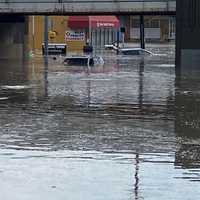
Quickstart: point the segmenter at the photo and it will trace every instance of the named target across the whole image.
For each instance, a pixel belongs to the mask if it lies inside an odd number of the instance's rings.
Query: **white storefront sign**
[[[99,28],[100,27],[113,27],[116,25],[114,23],[104,22],[97,22],[96,26]]]
[[[85,39],[85,33],[82,31],[75,31],[69,30],[71,31],[66,31],[65,36],[65,40],[68,41],[84,41]]]

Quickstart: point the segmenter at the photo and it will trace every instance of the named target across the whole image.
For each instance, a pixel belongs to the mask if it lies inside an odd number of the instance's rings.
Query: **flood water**
[[[182,200],[198,199],[200,195],[200,104],[199,81],[195,79],[193,81],[175,76],[174,55],[174,46],[164,48],[154,47],[150,50],[163,55],[144,58],[138,58],[127,56],[121,56],[106,52],[102,54],[105,61],[104,66],[96,66],[89,68],[81,66],[64,66],[60,58],[56,60],[49,59],[49,66],[45,66],[42,59],[37,57],[28,62],[8,61],[1,61],[0,77],[0,200],[38,200],[42,199],[55,200],[86,200],[167,200],[171,199]]]

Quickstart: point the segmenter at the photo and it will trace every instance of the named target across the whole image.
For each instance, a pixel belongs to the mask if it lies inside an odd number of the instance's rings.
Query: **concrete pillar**
[[[140,15],[140,44],[142,49],[145,49],[145,36],[144,21],[144,16],[142,15]]]
[[[24,57],[24,54],[26,50],[27,42],[28,31],[27,30],[28,25],[25,17],[24,16],[6,15],[2,15],[0,19],[0,59],[20,59]]]
[[[44,16],[44,55],[46,59],[44,60],[48,61],[47,56],[48,58],[48,30],[49,32],[48,27],[48,16]]]
[[[200,11],[200,1],[198,0],[177,0],[176,7],[177,11],[176,36],[176,68],[177,72],[186,73],[193,71],[199,70],[200,72]]]

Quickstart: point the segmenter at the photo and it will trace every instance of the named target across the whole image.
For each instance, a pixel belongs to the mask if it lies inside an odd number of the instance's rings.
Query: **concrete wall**
[[[25,17],[20,17],[18,21],[17,18],[19,17],[13,16],[9,16],[7,19],[7,16],[1,16],[0,23],[0,58],[6,58],[4,59],[12,58],[14,59],[23,58],[26,51],[26,47],[27,41],[26,43],[27,37],[27,23],[25,19]]]
[[[91,15],[93,12],[94,14],[101,13],[131,13],[136,12],[134,13],[143,12],[162,12],[175,11],[176,7],[176,0],[129,0],[131,1],[123,0],[88,0],[44,0],[40,3],[42,1],[36,0],[19,0],[21,1],[15,0],[0,0],[0,5],[1,13],[21,13],[42,14],[46,13],[53,14],[70,14],[87,13]],[[57,3],[61,1],[63,3]]]
[[[177,0],[177,30],[176,39],[177,37],[176,44],[176,61],[177,69],[180,73],[180,70],[186,72],[186,73],[190,71],[190,73],[193,71],[200,70],[200,11],[200,1],[198,0]]]

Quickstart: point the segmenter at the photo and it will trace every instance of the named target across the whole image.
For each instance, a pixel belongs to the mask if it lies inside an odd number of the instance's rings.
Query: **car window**
[[[124,53],[122,54],[127,55],[140,55],[140,54],[139,50],[127,50],[122,52]]]
[[[68,65],[84,65],[84,66],[88,64],[88,59],[86,58],[67,58],[67,60],[66,58],[64,62]]]
[[[145,56],[150,55],[150,53],[146,51],[140,50],[140,55],[144,55]]]

